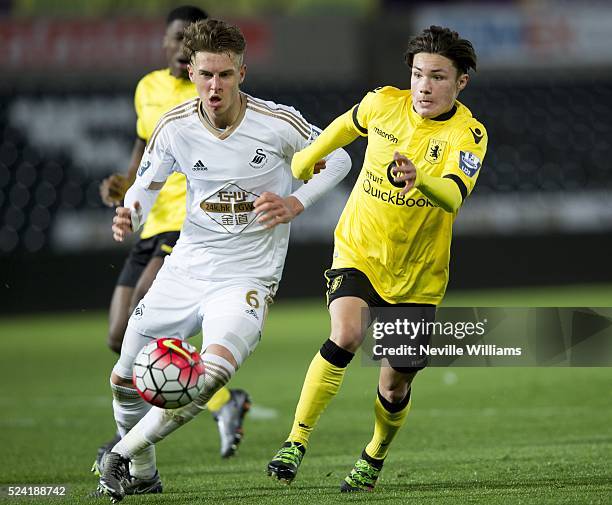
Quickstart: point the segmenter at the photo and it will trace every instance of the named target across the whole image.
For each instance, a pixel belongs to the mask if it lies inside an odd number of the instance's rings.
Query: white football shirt
[[[320,130],[307,122],[294,108],[263,100],[241,93],[241,109],[237,122],[222,132],[213,127],[203,112],[200,99],[196,98],[177,106],[162,117],[148,143],[132,189],[147,189],[153,183],[163,183],[173,171],[185,174],[187,182],[187,215],[178,241],[166,261],[197,279],[219,280],[252,278],[276,285],[280,280],[287,250],[290,224],[281,224],[268,231],[256,221],[258,216],[253,210],[253,201],[266,190],[285,197],[291,194],[293,176],[290,167],[292,156],[315,139]],[[295,193],[305,206],[338,183],[350,170],[350,158],[340,149],[328,157],[328,168]],[[135,192],[131,189],[126,196],[126,207],[134,198]]]

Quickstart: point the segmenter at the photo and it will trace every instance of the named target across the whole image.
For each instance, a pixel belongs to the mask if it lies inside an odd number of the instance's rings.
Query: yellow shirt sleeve
[[[293,156],[291,166],[292,172],[295,178],[305,180],[312,178],[315,163],[335,150],[352,142],[360,135],[367,136],[368,132],[367,128],[372,102],[376,93],[370,91],[360,103],[334,120],[319,136],[314,142]]]
[[[476,183],[487,150],[488,138],[486,130],[483,125],[476,120],[472,118],[462,130],[456,142],[452,143],[448,159],[442,173],[442,177],[449,179],[454,180],[461,191],[462,199],[465,199],[472,191]]]
[[[356,139],[358,135],[352,126],[351,111],[349,111],[334,120],[318,137],[314,142],[299,152],[294,154],[291,164],[291,169],[295,178],[305,180],[312,179],[315,163],[329,154],[333,151],[350,143]]]
[[[354,129],[360,136],[368,136],[368,125],[374,109],[373,104],[377,96],[376,90],[367,93],[360,103],[354,106],[351,112],[352,125]]]
[[[456,182],[448,178],[438,177],[427,174],[423,171],[417,169],[417,177],[415,182],[415,186],[422,193],[444,210],[448,212],[456,212],[461,205],[463,200],[461,192]]]

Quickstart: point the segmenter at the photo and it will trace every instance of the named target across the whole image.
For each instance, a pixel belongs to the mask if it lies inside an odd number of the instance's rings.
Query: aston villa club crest
[[[342,282],[344,276],[340,275],[333,279],[329,288],[329,294],[331,294],[335,292],[340,286]]]
[[[442,140],[434,139],[430,139],[425,158],[429,163],[436,164],[440,162],[443,158],[444,151],[446,147],[447,142]]]

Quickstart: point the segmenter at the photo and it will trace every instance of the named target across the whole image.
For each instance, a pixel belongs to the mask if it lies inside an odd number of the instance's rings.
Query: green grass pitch
[[[296,480],[289,488],[266,477],[265,466],[288,432],[306,367],[328,332],[328,318],[322,300],[298,302],[279,302],[271,309],[262,343],[233,380],[232,387],[243,387],[251,393],[255,404],[245,423],[245,439],[236,457],[226,461],[219,459],[217,428],[207,412],[158,445],[158,465],[166,489],[163,495],[126,498],[123,503],[177,504],[200,503],[379,503],[458,504],[469,503],[498,504],[612,504],[612,368],[429,368],[415,380],[412,412],[395,441],[374,493],[340,496],[339,485],[371,435],[377,369],[363,367],[358,357],[351,365],[340,393],[322,417]],[[47,484],[68,486],[66,498],[17,499],[0,496],[0,503],[109,503],[86,497],[98,482],[89,471],[97,446],[111,436],[114,430],[107,377],[116,358],[105,348],[106,316],[103,312],[0,318],[1,351],[0,356],[0,486]],[[610,306],[612,286],[448,294],[447,305],[539,305]]]

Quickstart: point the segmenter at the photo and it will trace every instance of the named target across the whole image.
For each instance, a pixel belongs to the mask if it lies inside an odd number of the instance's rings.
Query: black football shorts
[[[179,231],[161,233],[145,239],[139,239],[132,248],[128,257],[125,262],[117,282],[119,286],[135,287],[139,279],[150,260],[154,257],[164,257],[170,254],[180,235]]]
[[[427,330],[427,324],[435,321],[436,306],[428,304],[403,303],[393,304],[386,301],[378,294],[365,274],[359,270],[354,268],[327,269],[325,276],[327,283],[327,302],[328,308],[334,299],[349,296],[361,298],[369,306],[371,322],[397,324],[397,320],[402,323],[402,327],[406,327],[406,323],[414,322],[418,330],[408,337],[401,335],[389,335],[381,339],[378,343],[386,347],[400,346],[405,342],[418,348],[422,345],[429,345],[431,335]],[[399,373],[410,373],[424,368],[427,364],[427,358],[423,356],[415,356],[410,358],[406,356],[386,356],[390,364]]]

